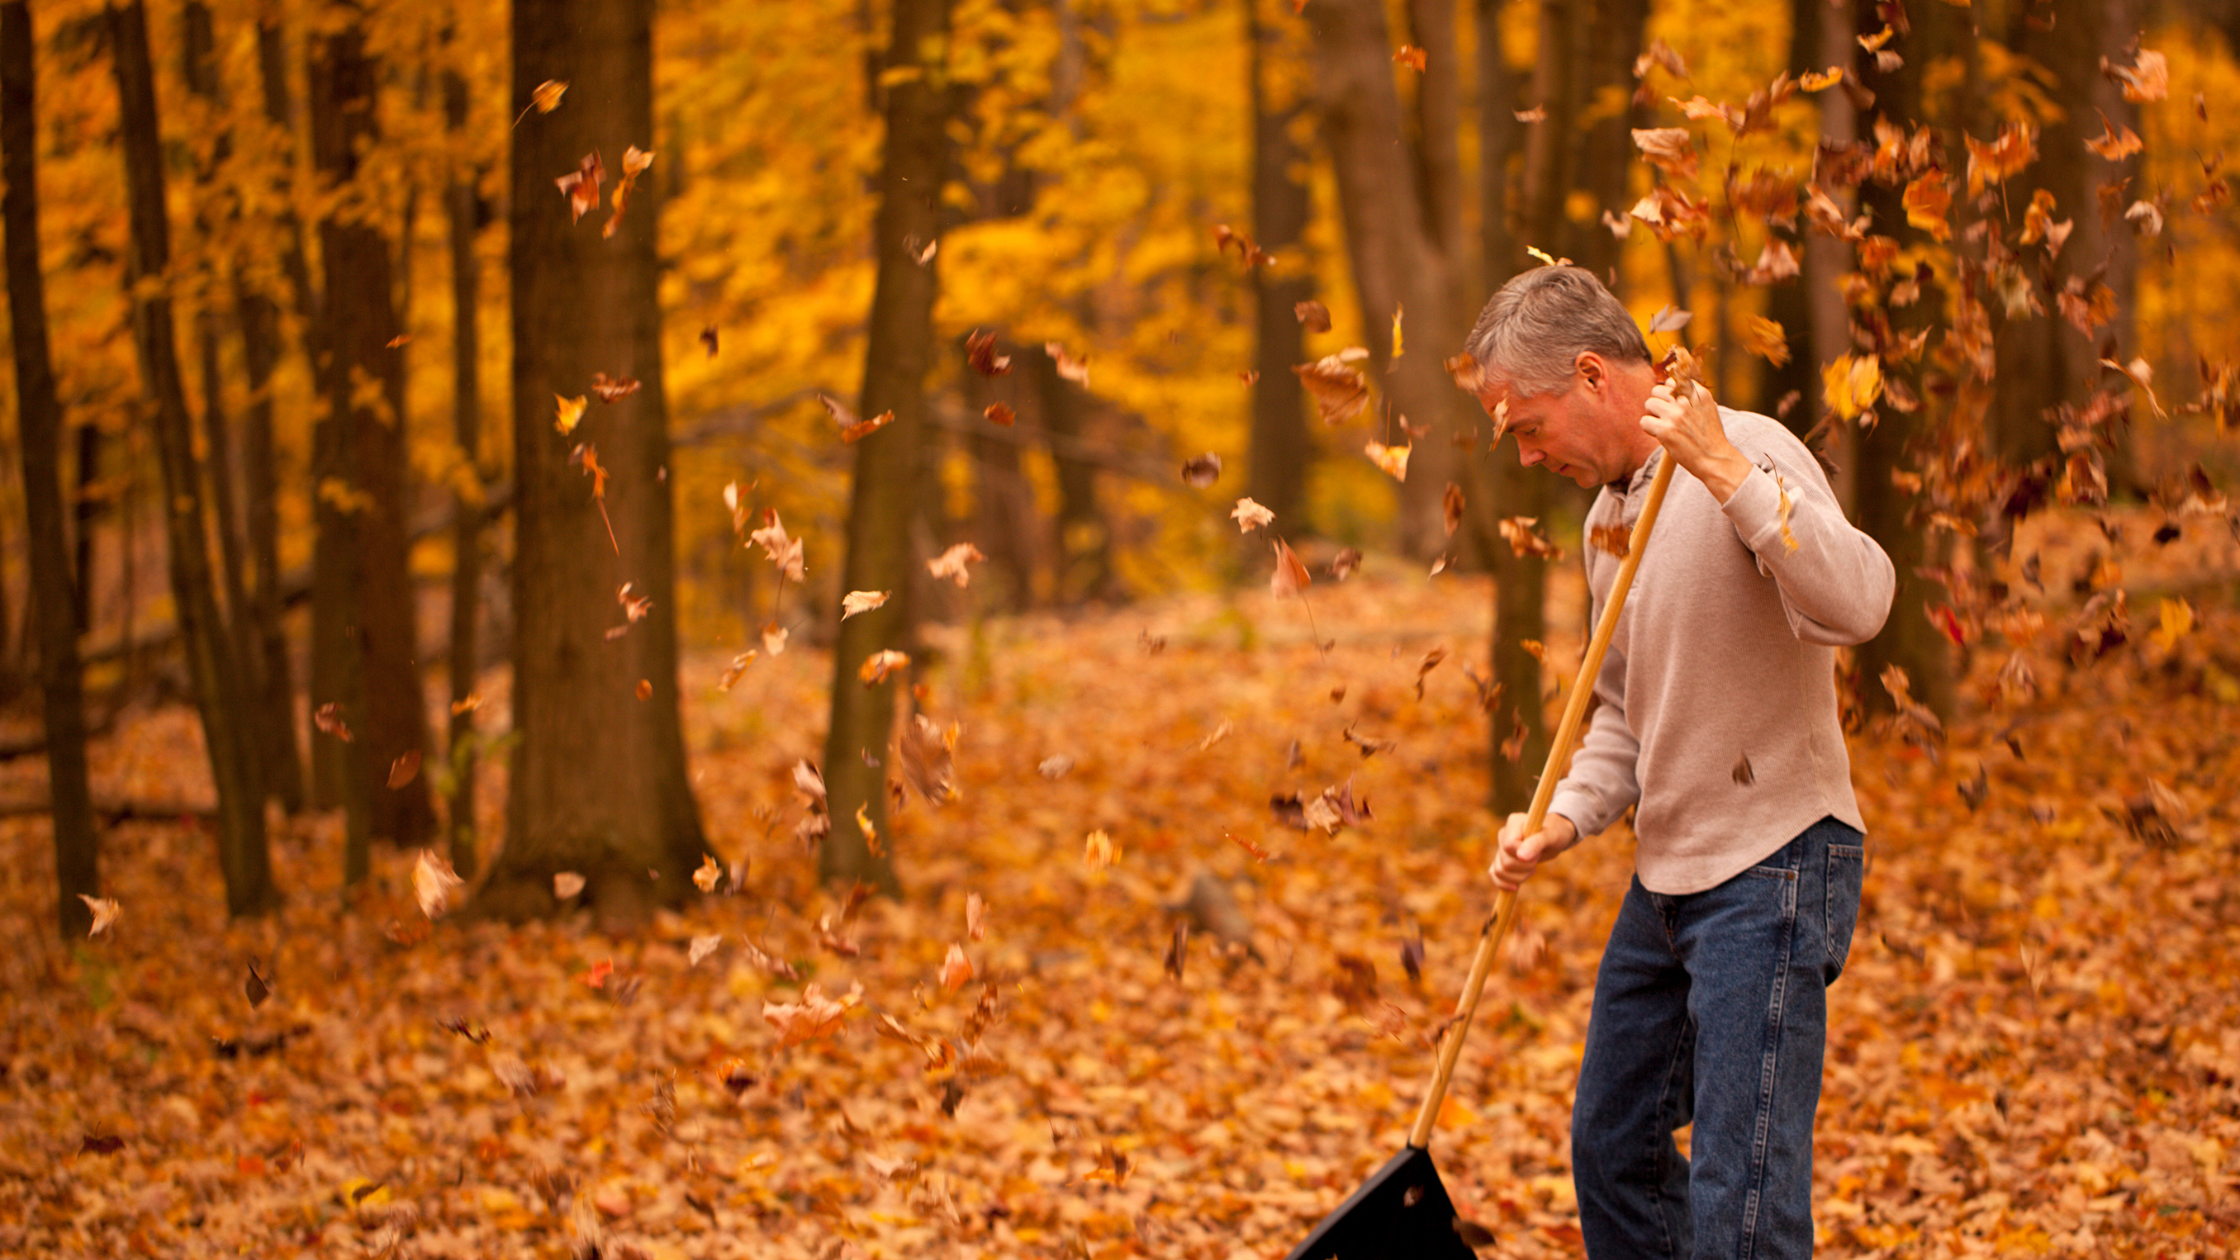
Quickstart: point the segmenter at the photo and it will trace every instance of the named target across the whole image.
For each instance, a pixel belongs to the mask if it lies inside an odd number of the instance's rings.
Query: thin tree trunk
[[[415,774],[391,788],[399,760],[419,761],[429,746],[418,672],[413,590],[407,570],[407,479],[403,369],[389,243],[375,224],[337,214],[318,225],[325,268],[325,347],[332,355],[324,380],[327,411],[315,430],[316,541],[313,622],[313,704],[334,704],[355,737],[344,748],[345,887],[356,886],[369,871],[368,845],[375,838],[414,848],[429,839],[434,821],[427,776]],[[363,150],[379,133],[374,111],[378,68],[365,51],[365,29],[354,20],[313,40],[309,80],[315,165],[330,184],[340,188],[356,178]],[[360,382],[378,385],[371,398]]]
[[[1529,805],[1538,768],[1545,760],[1548,736],[1541,690],[1542,664],[1523,645],[1544,640],[1547,560],[1519,556],[1497,536],[1485,539],[1483,549],[1494,579],[1494,624],[1490,647],[1493,682],[1499,688],[1489,709],[1490,804],[1499,813],[1519,811]],[[1503,0],[1477,0],[1481,247],[1484,288],[1490,295],[1509,280],[1525,261],[1510,225],[1521,203],[1510,173],[1524,135],[1516,119],[1518,87],[1504,57],[1498,22]],[[1498,447],[1472,458],[1486,461],[1480,483],[1488,498],[1484,514],[1495,519],[1514,516],[1544,517],[1547,499],[1544,473],[1524,467],[1511,450]],[[1513,735],[1520,726],[1526,735],[1520,744]]]
[[[1314,278],[1302,264],[1301,243],[1310,212],[1310,191],[1299,175],[1309,158],[1293,133],[1306,108],[1293,84],[1299,76],[1277,72],[1303,59],[1303,50],[1292,46],[1290,22],[1264,23],[1261,10],[1271,0],[1246,0],[1253,113],[1253,234],[1261,248],[1278,257],[1277,268],[1253,268],[1256,304],[1254,382],[1247,489],[1251,497],[1274,513],[1279,527],[1293,538],[1313,531],[1306,510],[1307,471],[1313,453],[1303,386],[1291,368],[1304,360],[1304,337],[1295,307],[1314,296]]]
[[[886,826],[885,763],[898,690],[908,686],[906,670],[872,686],[858,679],[858,670],[875,652],[906,649],[912,641],[910,522],[925,410],[924,383],[934,344],[931,320],[939,259],[920,267],[906,243],[936,239],[940,221],[939,191],[951,158],[946,128],[953,105],[950,91],[935,82],[943,68],[920,60],[946,40],[954,0],[895,0],[883,73],[886,134],[875,242],[878,264],[861,401],[864,415],[893,410],[895,422],[857,445],[842,589],[892,591],[886,605],[842,622],[836,648],[824,768],[831,826],[820,847],[819,873],[825,881],[858,880],[892,893],[898,890],[890,849],[875,850],[856,821],[860,809],[883,839],[891,839]]]
[[[0,226],[3,230],[27,523],[29,603],[34,605],[57,877],[57,923],[62,938],[75,938],[88,931],[92,915],[82,896],[99,896],[98,829],[89,789],[81,673],[61,482],[60,450],[63,422],[48,345],[38,233],[36,150],[35,34],[27,0],[0,1],[0,182]]]
[[[1073,453],[1083,444],[1087,391],[1061,377],[1055,360],[1039,348],[1026,350],[1015,359],[1035,393],[1044,432],[1049,438],[1058,483],[1059,511],[1053,524],[1056,561],[1055,590],[1059,602],[1070,603],[1114,599],[1120,594],[1112,561],[1112,531],[1096,494],[1097,468]]]
[[[169,264],[161,142],[142,2],[107,9],[120,106],[119,131],[124,151],[132,239],[129,268],[136,349],[154,405],[171,586],[218,797],[219,847],[231,915],[265,913],[277,903],[265,837],[261,770],[247,729],[248,696],[242,687],[226,628],[218,614],[208,554],[199,473],[177,357],[172,308],[157,283]]]
[[[476,767],[474,695],[478,677],[479,588],[482,569],[479,380],[479,266],[475,249],[481,211],[475,170],[468,168],[455,171],[446,195],[451,262],[453,320],[454,436],[462,462],[461,476],[474,475],[474,494],[462,487],[454,489],[453,567],[448,667],[452,701],[446,749],[451,771],[450,850],[453,866],[462,877],[471,877],[479,865],[475,825]],[[469,113],[466,79],[456,71],[446,71],[442,82],[447,130],[455,140],[463,135]]]
[[[513,12],[514,66],[509,116],[528,109],[536,85],[551,78],[571,81],[571,97],[597,106],[530,115],[513,134],[510,177],[515,503],[513,718],[519,736],[510,775],[508,832],[481,895],[485,912],[515,919],[555,912],[551,877],[564,870],[584,874],[595,912],[613,928],[641,921],[653,905],[683,898],[707,844],[687,775],[679,702],[673,512],[655,243],[663,188],[650,172],[638,178],[615,236],[603,240],[607,207],[572,223],[568,200],[553,181],[597,151],[611,180],[621,176],[626,146],[655,147],[652,95],[652,0],[517,0]],[[640,381],[641,390],[613,404],[599,402],[566,437],[555,432],[555,395],[586,396],[593,371]],[[616,601],[621,585],[653,601],[648,618],[628,623]],[[589,471],[593,454],[606,477],[603,500]]]
[[[91,634],[95,627],[91,593],[96,579],[96,529],[102,509],[103,497],[100,492],[102,437],[99,425],[88,422],[77,426],[75,460],[75,491],[72,501],[73,535],[73,614],[79,634]]]

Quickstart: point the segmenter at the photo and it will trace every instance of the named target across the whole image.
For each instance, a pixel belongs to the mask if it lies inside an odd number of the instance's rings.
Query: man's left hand
[[[1715,400],[1700,383],[1663,383],[1652,388],[1639,424],[1676,461],[1705,485],[1717,502],[1724,504],[1747,478],[1753,466],[1727,438]]]

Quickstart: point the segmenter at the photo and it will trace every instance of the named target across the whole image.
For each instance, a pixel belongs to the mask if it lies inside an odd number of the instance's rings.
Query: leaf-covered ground
[[[290,904],[277,921],[226,924],[209,835],[190,822],[128,822],[108,833],[103,876],[123,915],[108,935],[65,947],[51,939],[51,857],[43,819],[0,823],[0,1254],[72,1257],[244,1255],[557,1256],[595,1240],[605,1256],[1277,1256],[1400,1144],[1430,1063],[1423,1039],[1451,1003],[1488,898],[1483,718],[1462,664],[1482,661],[1489,596],[1482,583],[1371,570],[1309,593],[1328,656],[1317,653],[1298,604],[1256,592],[940,632],[928,712],[958,726],[959,803],[903,808],[892,824],[908,899],[859,905],[816,888],[790,769],[817,750],[827,663],[799,645],[719,696],[720,657],[689,665],[694,772],[719,858],[744,874],[622,940],[601,935],[582,911],[521,928],[421,916],[404,853],[384,856],[369,896],[339,912],[339,829],[319,820],[284,827],[274,855]],[[1940,745],[1868,730],[1852,746],[1874,852],[1860,930],[1835,1002],[1817,1171],[1826,1255],[2221,1256],[2240,1234],[2240,850],[2229,783],[2240,774],[2240,665],[2227,550],[2182,634],[2135,593],[2133,639],[2093,666],[2068,666],[2066,612],[2050,608],[2032,663],[2041,695],[1956,724]],[[1458,1203],[1513,1257],[1577,1254],[1566,1123],[1594,964],[1629,867],[1629,839],[1609,834],[1536,879],[1513,956],[1492,983],[1433,1147]],[[97,795],[206,801],[192,717],[169,709],[128,719],[96,748]],[[1269,798],[1347,788],[1371,816],[1332,834],[1278,823]],[[1227,881],[1251,952],[1182,907],[1200,872]],[[817,1023],[807,986],[843,1009],[830,1033],[781,1048],[780,1029]],[[1579,652],[1576,633],[1548,644],[1558,674]],[[2005,651],[1976,661],[1975,687],[1989,692]],[[1421,932],[1421,983],[1402,962]],[[484,713],[503,724],[503,679]]]

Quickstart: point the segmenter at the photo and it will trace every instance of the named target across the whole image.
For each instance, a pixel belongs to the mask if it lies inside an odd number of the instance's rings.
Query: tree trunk
[[[223,396],[216,272],[220,264],[234,268],[236,301],[242,292],[237,259],[212,257],[204,304],[194,320],[203,396],[203,430],[209,457],[209,482],[218,528],[221,579],[233,647],[247,693],[253,698],[246,716],[269,796],[291,810],[301,806],[290,702],[274,703],[274,692],[264,677],[269,663],[257,604],[253,604],[248,580],[253,565],[235,483],[236,448]],[[223,114],[222,86],[217,74],[215,33],[210,8],[197,0],[182,7],[182,77],[190,93],[205,101],[213,118]],[[270,399],[263,396],[273,366],[268,358],[251,376],[252,395],[250,428],[257,428],[262,466],[254,475],[269,497],[254,512],[270,514],[271,472]],[[212,182],[230,152],[230,137],[222,132],[215,140],[209,165],[196,169],[197,230],[207,239],[211,234]],[[244,466],[252,463],[248,451],[237,452]],[[248,319],[243,319],[244,341],[249,340]],[[245,346],[245,361],[257,357]]]
[[[476,170],[455,170],[446,197],[451,264],[453,321],[454,439],[459,449],[461,484],[454,488],[453,568],[448,664],[451,704],[446,747],[451,776],[449,851],[455,870],[462,877],[471,877],[479,866],[475,821],[476,748],[474,696],[478,678],[478,626],[480,609],[482,485],[480,469],[479,358],[479,268],[475,247],[481,212]],[[446,71],[442,85],[447,129],[455,141],[464,134],[468,115],[467,83],[457,71]],[[463,480],[472,476],[471,492]]]
[[[2099,186],[2139,175],[2145,159],[2136,155],[2114,164],[2087,150],[2084,143],[2102,135],[2102,118],[2113,132],[2140,127],[2139,108],[2099,71],[2100,62],[2138,30],[2131,0],[2093,0],[2061,8],[2058,23],[2045,20],[2053,10],[2016,10],[2008,34],[2008,45],[2050,71],[2057,80],[2056,96],[2066,107],[2062,117],[2048,121],[2037,139],[2038,160],[2006,188],[2010,222],[2018,223],[2033,194],[2041,189],[2055,196],[2054,217],[2074,225],[2062,251],[2038,278],[2044,315],[2004,319],[1997,335],[1998,386],[1992,414],[1996,450],[2016,463],[2057,459],[2054,414],[2063,404],[2081,405],[2101,373],[2101,357],[2125,361],[2135,353],[2131,327],[2139,252],[2128,224],[2104,225],[2099,209]],[[2072,277],[2087,287],[2103,282],[2115,293],[2117,317],[2098,334],[2119,351],[2109,356],[2061,315],[2056,298]]]
[[[132,290],[135,345],[154,409],[172,593],[218,796],[219,847],[230,915],[268,912],[279,899],[271,878],[264,825],[261,771],[247,725],[248,694],[242,688],[227,630],[218,614],[209,561],[200,480],[178,362],[172,308],[160,282],[169,264],[162,149],[142,2],[107,9],[120,106],[119,133],[124,152],[131,233],[128,279]]]
[[[1632,202],[1626,192],[1635,157],[1631,129],[1649,124],[1641,107],[1630,103],[1637,84],[1631,66],[1643,47],[1649,8],[1648,0],[1598,0],[1570,6],[1573,48],[1577,63],[1572,135],[1577,154],[1574,176],[1563,185],[1565,199],[1573,187],[1590,195],[1595,212],[1582,221],[1570,221],[1561,201],[1551,208],[1564,219],[1554,233],[1565,242],[1565,254],[1600,277],[1616,292],[1623,295],[1622,277],[1616,275],[1620,244],[1599,218],[1603,211],[1623,216]],[[1630,102],[1624,110],[1609,114],[1596,107],[1613,92]]]
[[[1076,454],[1084,444],[1086,390],[1060,376],[1055,360],[1039,347],[1025,350],[1014,359],[1014,368],[1022,368],[1037,399],[1037,411],[1050,444],[1059,495],[1059,510],[1054,522],[1055,598],[1064,604],[1117,598],[1121,593],[1112,562],[1112,530],[1097,498],[1097,466]]]
[[[1279,258],[1275,267],[1252,268],[1256,302],[1255,359],[1256,381],[1250,394],[1252,411],[1247,488],[1251,497],[1274,513],[1278,526],[1293,538],[1313,532],[1306,501],[1307,474],[1313,447],[1307,423],[1305,391],[1291,367],[1304,361],[1304,339],[1295,306],[1313,297],[1315,283],[1303,264],[1301,240],[1310,214],[1310,192],[1300,173],[1310,159],[1293,134],[1305,108],[1293,86],[1299,75],[1278,73],[1301,58],[1301,50],[1291,47],[1289,22],[1263,23],[1261,10],[1272,0],[1246,0],[1253,114],[1253,234],[1259,246]]]
[[[1549,741],[1541,693],[1542,665],[1522,644],[1545,639],[1546,559],[1519,556],[1496,534],[1484,539],[1483,550],[1494,579],[1494,627],[1490,646],[1492,678],[1498,689],[1489,710],[1490,805],[1500,814],[1527,808]],[[1485,291],[1494,293],[1518,271],[1525,260],[1511,225],[1520,202],[1510,173],[1523,135],[1516,118],[1518,87],[1506,63],[1497,19],[1503,0],[1477,0],[1481,258]],[[1471,458],[1483,462],[1484,517],[1544,517],[1548,501],[1545,473],[1523,467],[1513,452],[1494,447]],[[1526,736],[1519,744],[1513,735],[1521,726]],[[1526,184],[1549,176],[1527,174]]]
[[[25,481],[30,602],[36,626],[57,878],[57,923],[63,939],[78,938],[90,928],[91,913],[81,896],[99,896],[98,831],[89,789],[81,671],[61,480],[60,450],[63,422],[48,345],[38,230],[36,151],[35,35],[27,0],[4,0],[0,5],[0,200],[15,371],[20,452]]]
[[[920,267],[909,244],[937,239],[940,191],[949,164],[951,92],[936,83],[944,67],[920,59],[946,42],[953,0],[895,0],[883,74],[886,133],[875,241],[878,263],[860,408],[866,417],[893,410],[895,422],[857,444],[842,589],[892,591],[886,605],[842,622],[836,647],[824,771],[832,826],[820,845],[819,874],[826,881],[858,880],[892,893],[898,889],[889,849],[874,850],[856,821],[860,810],[887,841],[885,771],[897,690],[908,686],[906,670],[868,686],[856,676],[865,660],[881,650],[907,650],[912,640],[910,527],[925,412],[924,383],[934,344],[931,318],[937,287],[938,258]]]
[[[651,0],[516,0],[512,112],[527,110],[537,84],[557,78],[572,82],[569,108],[528,117],[513,134],[510,175],[515,503],[513,718],[520,739],[511,760],[507,835],[481,896],[485,912],[515,919],[553,913],[552,876],[566,870],[586,876],[590,901],[605,924],[624,927],[684,895],[707,844],[689,782],[679,713],[672,505],[656,250],[661,182],[641,175],[613,238],[601,238],[609,214],[596,211],[577,223],[553,181],[595,151],[617,179],[627,146],[653,147]],[[555,395],[585,396],[593,371],[642,382],[639,391],[611,404],[598,401],[568,436],[554,432]],[[650,617],[630,624],[616,600],[621,585],[652,601]],[[607,476],[603,501],[589,469],[593,453]]]
[[[1458,229],[1434,233],[1426,228],[1442,210],[1423,193],[1420,172],[1430,163],[1410,144],[1393,78],[1392,44],[1379,0],[1328,0],[1307,9],[1315,40],[1322,131],[1335,168],[1346,241],[1371,352],[1369,377],[1383,389],[1389,413],[1374,418],[1369,436],[1391,445],[1411,444],[1410,467],[1399,498],[1398,544],[1407,555],[1429,558],[1446,547],[1442,502],[1445,487],[1468,466],[1456,461],[1453,439],[1476,404],[1454,388],[1442,365],[1462,322],[1449,260],[1439,241],[1455,239]],[[1404,311],[1404,330],[1414,329],[1415,349],[1395,356],[1394,316]],[[1454,57],[1452,46],[1426,52],[1433,59]],[[1423,432],[1419,438],[1403,432],[1402,421]]]
[[[1914,697],[1938,713],[1949,716],[1956,691],[1951,647],[1929,620],[1926,607],[1938,590],[1916,570],[1935,563],[1925,529],[1915,517],[1915,496],[1894,484],[1893,475],[1907,471],[1932,454],[1924,449],[1931,433],[1926,407],[1941,405],[1924,391],[1923,409],[1907,413],[1885,403],[1872,430],[1859,434],[1856,445],[1855,513],[1858,526],[1883,546],[1897,569],[1897,592],[1883,632],[1856,650],[1856,698],[1865,709],[1887,713],[1892,703],[1880,680],[1885,667],[1896,664],[1908,676]],[[1878,112],[1902,125],[1928,120],[1922,77],[1933,58],[1967,38],[1948,6],[1931,4],[1912,12],[1913,32],[1890,45],[1905,61],[1896,71],[1883,74],[1862,58],[1862,83],[1876,94]],[[1921,233],[1906,226],[1902,184],[1868,183],[1860,192],[1877,228],[1911,245]],[[1917,303],[1890,311],[1893,332],[1907,332],[1934,319],[1948,301],[1940,285],[1924,284]],[[1871,35],[1882,30],[1882,19],[1871,6],[1858,9],[1859,35]]]
[[[395,341],[402,329],[393,302],[390,248],[380,229],[356,212],[342,212],[318,225],[325,273],[324,345],[331,356],[323,382],[327,410],[314,431],[316,515],[312,702],[319,709],[333,703],[353,734],[335,768],[346,812],[345,887],[356,886],[369,872],[368,844],[377,837],[407,848],[425,844],[434,826],[426,775],[388,787],[399,759],[419,760],[429,746],[418,672],[413,590],[407,569],[407,477],[403,360]],[[309,73],[314,163],[328,184],[339,189],[356,178],[364,148],[376,138],[376,63],[366,54],[364,28],[354,21],[314,38]]]

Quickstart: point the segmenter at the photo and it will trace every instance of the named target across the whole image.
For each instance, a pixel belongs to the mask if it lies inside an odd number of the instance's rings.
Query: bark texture
[[[825,881],[862,881],[892,893],[898,888],[886,840],[886,767],[898,691],[908,688],[908,671],[897,671],[875,685],[859,681],[858,670],[872,654],[911,646],[912,523],[926,405],[923,385],[934,345],[931,315],[938,286],[938,257],[920,266],[909,244],[936,239],[940,220],[939,192],[950,162],[946,128],[953,104],[942,65],[922,60],[946,43],[953,0],[896,0],[882,75],[886,132],[875,240],[878,263],[860,408],[865,417],[893,410],[895,422],[857,444],[842,589],[892,591],[885,606],[841,622],[836,648],[824,771],[832,827],[820,844],[819,873]],[[860,809],[883,841],[877,851],[856,821]],[[1029,364],[1046,356],[1028,353]]]
[[[552,875],[565,870],[585,875],[589,901],[604,922],[621,927],[686,894],[706,841],[687,775],[678,701],[672,506],[655,245],[662,189],[650,173],[638,179],[613,237],[603,237],[626,147],[653,148],[651,0],[519,0],[513,11],[513,111],[527,109],[536,85],[551,78],[570,81],[569,108],[530,116],[513,135],[510,184],[516,533],[512,588],[515,617],[513,718],[521,741],[512,753],[507,836],[479,898],[484,912],[515,919],[553,913]],[[613,404],[595,401],[572,434],[555,432],[555,396],[586,396],[593,371],[641,381],[640,390]],[[600,207],[576,222],[554,181],[596,151],[607,173]],[[649,617],[630,624],[616,598],[621,585],[653,601]],[[614,529],[611,542],[590,465],[606,471],[603,502]]]
[[[178,361],[172,305],[160,282],[169,267],[169,227],[165,214],[163,157],[143,4],[137,1],[106,10],[120,103],[119,130],[124,156],[131,235],[128,280],[132,287],[135,347],[150,398],[162,483],[170,585],[218,797],[218,841],[230,915],[261,914],[277,904],[265,834],[261,770],[247,722],[248,697],[218,605],[208,552],[201,480]]]
[[[0,230],[5,234],[5,258],[27,523],[29,587],[43,709],[57,878],[57,928],[64,939],[80,938],[90,928],[91,912],[81,896],[99,896],[98,827],[90,794],[74,593],[61,484],[62,417],[48,342],[39,241],[36,175],[35,34],[26,0],[7,0],[0,4],[0,182]]]

